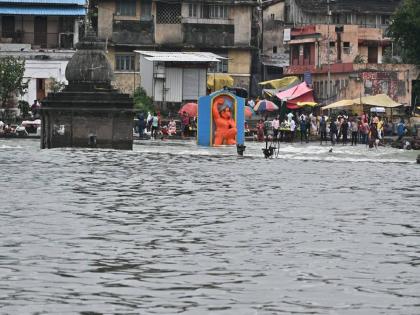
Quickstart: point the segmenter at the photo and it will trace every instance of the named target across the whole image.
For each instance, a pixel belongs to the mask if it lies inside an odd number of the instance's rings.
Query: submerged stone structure
[[[74,147],[92,147],[131,150],[133,143],[133,123],[134,115],[132,98],[127,94],[122,94],[110,85],[114,75],[110,64],[105,54],[105,43],[98,40],[92,31],[88,31],[84,40],[77,44],[77,51],[68,64],[66,70],[66,78],[69,83],[63,91],[58,93],[50,93],[42,103],[41,114],[42,125],[41,136],[41,148]]]

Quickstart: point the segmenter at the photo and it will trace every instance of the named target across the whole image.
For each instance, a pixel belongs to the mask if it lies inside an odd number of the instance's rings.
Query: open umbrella
[[[178,112],[181,116],[185,111],[190,117],[197,117],[198,105],[199,104],[195,103],[190,102],[192,103],[187,103],[182,106]]]
[[[254,111],[250,106],[245,106],[245,117],[247,118],[251,118],[255,112]]]
[[[254,110],[257,112],[261,113],[262,112],[268,111],[270,112],[278,110],[279,108],[277,105],[270,101],[266,100],[261,100],[254,106]]]

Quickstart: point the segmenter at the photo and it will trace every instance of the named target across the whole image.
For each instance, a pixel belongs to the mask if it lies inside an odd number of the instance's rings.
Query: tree
[[[15,58],[12,56],[7,56],[9,57],[0,58],[0,103],[1,107],[5,107],[10,99],[14,96],[21,96],[25,94],[28,86],[28,81],[24,82],[25,60],[19,58]]]
[[[420,65],[420,1],[416,0],[404,0],[404,2],[395,13],[393,16],[392,23],[390,26],[390,33],[396,44],[402,46],[402,57],[404,62]]]
[[[52,92],[55,93],[61,92],[65,87],[66,85],[64,81],[59,81],[54,78],[55,77],[51,77],[49,78],[50,82],[49,87]]]
[[[149,111],[153,113],[154,109],[153,100],[148,96],[147,96],[146,92],[142,87],[138,87],[135,91],[133,96],[134,102],[134,109],[145,113]]]

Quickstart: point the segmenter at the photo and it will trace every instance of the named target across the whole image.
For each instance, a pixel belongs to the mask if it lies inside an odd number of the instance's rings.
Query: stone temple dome
[[[114,76],[112,68],[105,54],[105,43],[98,40],[94,32],[89,28],[84,39],[76,45],[77,50],[69,62],[66,69],[65,75],[70,84],[74,83],[83,84],[109,85],[113,79]]]

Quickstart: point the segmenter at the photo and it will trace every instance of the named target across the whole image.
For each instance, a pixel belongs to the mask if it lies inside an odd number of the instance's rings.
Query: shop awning
[[[398,103],[391,99],[388,95],[384,94],[378,94],[373,96],[367,96],[359,98],[356,98],[352,100],[343,100],[330,104],[326,106],[322,107],[322,110],[338,108],[351,106],[356,105],[366,105],[370,106],[379,107],[392,108],[402,106],[402,104]]]
[[[323,107],[322,106],[322,110],[332,109],[344,107],[353,106],[355,104],[353,100],[349,100],[345,99],[328,105]]]
[[[302,82],[302,83],[284,91],[276,94],[276,95],[280,100],[285,101],[291,101],[310,93],[312,95],[313,90],[308,87],[306,83],[307,82]],[[310,101],[313,102],[313,98],[312,96],[312,100],[298,100],[303,102],[305,101],[308,102]]]
[[[258,84],[260,85],[267,89],[282,89],[291,86],[292,84],[296,84],[300,82],[299,78],[295,76],[288,76],[290,77],[285,77],[280,79],[276,79],[267,81],[261,82]]]
[[[234,80],[230,75],[222,73],[215,73],[213,74],[208,74],[207,79],[207,84],[208,88],[214,90],[214,91],[222,89],[226,86],[227,87],[233,87],[234,83]]]
[[[371,96],[367,96],[359,98],[354,99],[353,101],[357,104],[370,105],[370,106],[381,107],[392,108],[402,106],[402,104],[398,103],[391,99],[388,95],[384,94],[376,94],[378,95]]]
[[[306,83],[307,82],[302,82],[302,83],[284,91],[276,94],[276,95],[281,101],[285,101],[287,105],[288,108],[293,109],[300,108],[300,106],[296,105],[300,102],[314,102],[313,91],[313,90],[308,87]]]

